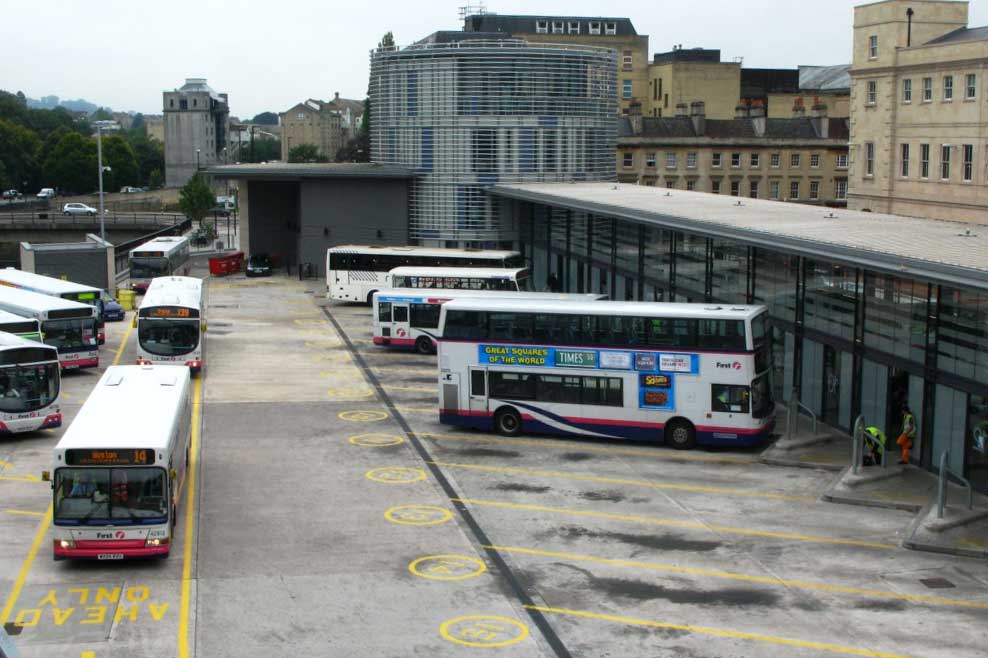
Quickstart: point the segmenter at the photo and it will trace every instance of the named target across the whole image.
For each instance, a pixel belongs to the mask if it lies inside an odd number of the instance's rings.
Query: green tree
[[[148,180],[148,187],[154,190],[161,189],[164,185],[164,177],[161,169],[155,169],[150,172]]]
[[[21,189],[26,182],[30,190],[39,184],[40,175],[39,158],[42,144],[34,132],[11,121],[0,119],[0,162],[3,166],[4,176],[0,188],[7,189],[12,188]]]
[[[145,135],[136,137],[131,133],[130,142],[136,156],[138,168],[138,178],[141,185],[151,186],[151,173],[155,170],[164,171],[164,145],[160,142]]]
[[[328,158],[320,153],[316,144],[300,144],[290,149],[288,155],[288,162],[295,163],[305,163],[328,162]]]
[[[255,138],[252,146],[245,145],[246,158],[241,161],[256,163],[262,162],[277,161],[281,159],[281,144],[280,140],[272,139],[261,139]]]
[[[124,137],[116,134],[102,136],[103,164],[110,167],[110,171],[104,174],[104,190],[108,192],[115,192],[124,186],[136,186],[140,183],[138,162],[134,150]]]
[[[100,107],[92,113],[89,117],[91,121],[106,120],[112,120],[113,118],[112,114],[107,108]]]
[[[28,111],[25,100],[17,95],[4,91],[0,90],[0,119],[5,119],[21,125],[25,124]]]
[[[67,192],[84,193],[92,192],[98,188],[97,155],[97,147],[94,139],[80,135],[74,132],[65,132],[51,150],[44,162],[43,169],[46,184]]]
[[[216,204],[215,195],[202,174],[198,172],[180,189],[179,206],[182,212],[194,222],[201,222],[213,208]]]
[[[395,45],[394,37],[392,32],[388,31],[382,38],[378,45],[378,48],[393,48]]]
[[[267,111],[255,115],[251,121],[251,123],[262,125],[278,125],[278,115],[273,112]]]
[[[336,162],[370,162],[370,151],[369,136],[365,131],[360,131],[357,136],[351,139],[342,147],[338,151],[335,158]]]

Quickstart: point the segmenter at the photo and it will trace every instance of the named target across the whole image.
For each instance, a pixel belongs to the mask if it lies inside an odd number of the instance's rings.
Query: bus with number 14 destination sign
[[[444,304],[438,333],[440,422],[513,435],[526,432],[663,442],[679,450],[700,446],[753,446],[765,438],[774,426],[774,410],[769,383],[770,360],[765,307],[627,302],[545,302],[535,307],[523,300],[462,298]]]

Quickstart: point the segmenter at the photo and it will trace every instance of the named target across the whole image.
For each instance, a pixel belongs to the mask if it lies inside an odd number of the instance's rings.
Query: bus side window
[[[408,322],[408,307],[406,306],[395,305],[392,307],[393,315],[393,322]]]
[[[392,304],[389,302],[383,302],[379,303],[378,316],[379,321],[384,322],[391,322],[391,318]]]
[[[471,370],[471,395],[483,397],[486,395],[486,385],[485,370]]]

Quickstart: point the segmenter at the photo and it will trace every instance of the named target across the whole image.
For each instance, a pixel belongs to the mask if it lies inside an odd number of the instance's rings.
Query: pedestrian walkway
[[[852,438],[848,434],[821,424],[815,432],[807,418],[801,417],[795,436],[782,436],[762,452],[759,460],[769,465],[820,469],[840,472],[821,498],[829,502],[908,511],[917,515],[904,532],[903,546],[910,549],[984,558],[988,558],[988,496],[973,493],[971,509],[968,509],[968,490],[954,483],[947,484],[947,495],[942,517],[938,515],[938,475],[914,466],[902,466],[894,463],[899,451],[890,451],[887,466],[861,466],[856,474],[852,468]],[[776,410],[777,428],[785,432],[787,409],[781,406]]]

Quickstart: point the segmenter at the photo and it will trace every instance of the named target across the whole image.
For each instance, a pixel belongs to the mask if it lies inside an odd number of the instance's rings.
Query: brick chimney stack
[[[794,100],[794,103],[792,109],[792,118],[805,118],[805,108],[804,103],[802,97],[797,96]]]
[[[735,119],[745,119],[749,118],[749,107],[745,102],[741,102],[736,105],[735,110]]]
[[[755,132],[757,136],[762,137],[765,135],[766,127],[766,112],[764,104],[761,99],[756,99],[752,101],[749,111],[749,115]]]
[[[816,133],[821,139],[827,139],[829,131],[829,123],[827,106],[823,103],[819,97],[816,97],[811,108],[811,122]]]
[[[632,132],[634,134],[639,136],[642,132],[642,103],[637,99],[630,102],[628,114]]]
[[[705,102],[701,101],[693,101],[690,106],[690,116],[694,129],[694,133],[698,136],[703,136],[705,133]]]
[[[689,115],[688,105],[684,102],[678,102],[676,106],[675,114],[676,118],[687,118]]]

